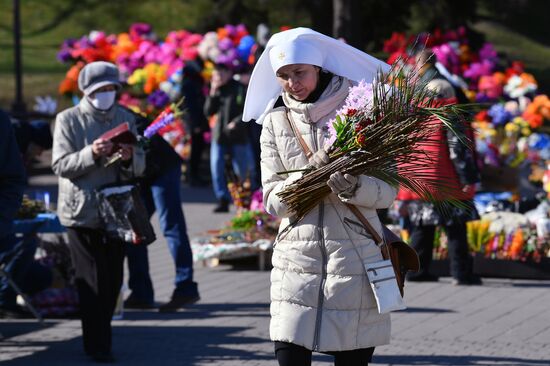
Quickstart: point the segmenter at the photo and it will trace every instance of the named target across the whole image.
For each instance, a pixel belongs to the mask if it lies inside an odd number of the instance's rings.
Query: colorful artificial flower
[[[531,74],[523,73],[519,75],[514,75],[510,76],[504,88],[504,92],[511,98],[515,99],[526,95],[535,93],[537,90],[537,82]]]
[[[542,126],[545,120],[550,120],[550,99],[545,95],[539,95],[534,98],[532,102],[526,108],[522,115],[522,117],[529,122],[530,126],[534,129]]]
[[[491,106],[488,112],[488,114],[491,118],[492,123],[496,126],[504,125],[505,124],[513,118],[512,114],[504,108],[504,104],[500,103]]]

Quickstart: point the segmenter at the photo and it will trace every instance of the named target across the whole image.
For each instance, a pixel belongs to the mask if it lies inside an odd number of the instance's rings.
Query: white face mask
[[[108,91],[104,92],[94,93],[93,97],[89,97],[89,100],[93,106],[97,109],[102,110],[107,110],[111,108],[111,107],[114,103],[116,95],[116,91]]]

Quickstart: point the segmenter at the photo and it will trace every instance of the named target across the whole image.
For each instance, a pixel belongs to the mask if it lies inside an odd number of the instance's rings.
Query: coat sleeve
[[[287,170],[283,163],[278,151],[274,135],[271,119],[269,116],[265,118],[260,139],[261,151],[261,170],[263,190],[263,200],[266,211],[272,215],[280,217],[288,217],[292,215],[288,212],[288,208],[276,194],[280,192],[287,186],[300,177],[302,173],[293,173],[287,176],[276,174],[279,172]]]
[[[204,115],[208,117],[218,112],[220,108],[220,94],[219,89],[214,95],[210,96],[210,95],[206,98],[204,106]]]
[[[70,128],[70,125],[66,119],[65,114],[62,113],[57,115],[54,133],[52,152],[52,169],[56,175],[69,179],[75,179],[92,171],[99,166],[93,156],[91,144],[84,147],[83,149],[77,150],[74,143],[75,141],[74,131]]]
[[[390,207],[393,203],[397,194],[397,189],[385,182],[377,178],[364,175],[362,175],[357,178],[359,178],[358,187],[352,197],[347,197],[343,195],[338,195],[342,202],[374,209],[382,209]]]

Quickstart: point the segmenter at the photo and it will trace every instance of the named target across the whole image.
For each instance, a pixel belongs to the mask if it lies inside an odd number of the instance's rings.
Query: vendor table
[[[39,213],[35,218],[31,219],[14,220],[14,232],[17,234],[30,235],[38,233],[60,233],[65,232],[65,228],[61,224],[56,214],[54,213]]]
[[[211,243],[209,238],[203,238],[199,237],[191,239],[191,243],[193,254],[193,258],[195,262],[201,262],[206,266],[214,266],[218,264],[220,260],[225,260],[249,257],[258,257],[258,266],[259,270],[263,270],[267,269],[268,261],[269,256],[273,247],[272,240],[264,239],[257,240],[251,243],[244,242],[228,243]]]

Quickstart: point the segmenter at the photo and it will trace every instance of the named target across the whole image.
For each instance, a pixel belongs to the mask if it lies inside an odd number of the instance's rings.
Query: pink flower
[[[444,65],[451,73],[456,74],[460,74],[460,58],[455,50],[450,44],[446,43],[439,46],[434,46],[433,49],[434,54],[436,55],[437,61]]]

